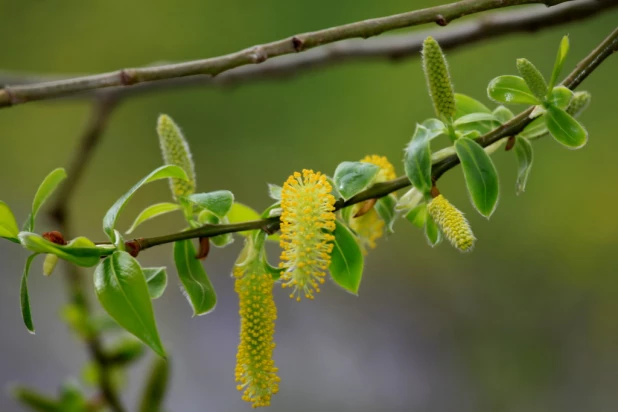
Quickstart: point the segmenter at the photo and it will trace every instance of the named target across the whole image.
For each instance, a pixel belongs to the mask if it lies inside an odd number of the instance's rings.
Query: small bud
[[[425,39],[423,46],[423,67],[427,81],[430,94],[437,115],[450,120],[455,114],[456,109],[455,104],[454,90],[451,81],[446,60],[441,48],[436,40],[430,36]]]
[[[43,266],[43,274],[46,276],[50,276],[53,272],[55,268],[58,261],[58,256],[54,254],[47,254],[44,261]]]
[[[544,101],[548,92],[548,87],[544,78],[537,68],[528,60],[524,58],[519,58],[516,64],[519,72],[525,81],[531,91],[540,101]]]
[[[469,224],[461,212],[450,203],[444,196],[440,194],[431,201],[428,205],[427,210],[429,214],[439,226],[444,235],[454,247],[464,252],[469,251],[473,248],[476,239],[473,234]]]
[[[159,138],[163,157],[165,164],[177,165],[183,168],[190,180],[185,181],[178,179],[170,179],[170,186],[174,199],[194,193],[196,183],[194,167],[189,147],[179,128],[169,116],[163,114],[158,118],[157,131]]]
[[[566,111],[571,115],[575,117],[579,116],[587,107],[590,103],[591,97],[590,93],[585,91],[581,91],[579,92],[575,92],[571,101]]]

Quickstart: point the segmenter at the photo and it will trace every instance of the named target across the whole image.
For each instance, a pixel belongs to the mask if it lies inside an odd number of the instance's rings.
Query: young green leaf
[[[574,94],[571,90],[563,86],[558,86],[551,90],[549,95],[548,102],[553,105],[562,109],[566,109],[573,98]]]
[[[336,221],[336,227],[332,234],[335,236],[334,245],[331,255],[331,261],[329,270],[334,281],[340,286],[353,294],[357,295],[361,280],[364,263],[364,258],[359,245],[352,233],[343,223]]]
[[[161,412],[163,409],[163,402],[167,389],[169,377],[169,360],[159,358],[155,358],[152,363],[147,380],[144,387],[139,408],[139,412]]]
[[[79,237],[74,239],[66,245],[61,245],[48,241],[38,234],[26,232],[20,232],[18,236],[23,246],[27,249],[37,253],[49,253],[54,254],[63,259],[83,267],[92,267],[99,263],[100,257],[109,254],[109,249],[98,247],[90,240],[84,237]]]
[[[164,292],[166,288],[167,284],[167,276],[166,267],[156,267],[154,268],[143,268],[144,275],[146,279],[149,294],[151,299],[156,299],[160,297]]]
[[[268,183],[269,196],[273,199],[279,201],[281,201],[281,197],[282,187],[277,185],[272,184]]]
[[[191,240],[174,241],[174,258],[178,274],[189,302],[193,310],[195,316],[206,314],[213,310],[215,307],[217,299],[215,291],[201,262],[196,257],[196,251]]]
[[[158,333],[151,301],[144,273],[136,259],[126,252],[117,251],[101,262],[97,267],[94,274],[94,282],[96,294],[102,306],[112,318],[128,331],[141,340],[160,356],[165,358],[165,352]]]
[[[456,93],[455,94],[456,110],[455,117],[456,119],[468,114],[477,113],[491,113],[491,110],[479,101],[471,97],[464,94]]]
[[[13,214],[11,210],[8,205],[4,202],[0,201],[0,237],[10,240],[14,242],[19,243],[18,237],[19,229],[17,223]]]
[[[406,174],[413,185],[416,188],[425,195],[429,193],[432,187],[431,170],[432,163],[431,159],[430,138],[430,132],[424,127],[417,124],[415,132],[410,142],[405,150],[404,157],[404,166]]]
[[[44,276],[50,276],[53,272],[57,264],[58,260],[59,259],[57,255],[53,254],[46,254],[45,257],[43,267],[43,272]]]
[[[427,203],[422,203],[412,209],[406,214],[405,218],[411,223],[421,229],[425,226],[426,221],[427,217]]]
[[[169,116],[163,114],[158,117],[157,130],[161,147],[163,158],[166,165],[177,165],[185,171],[186,175],[186,179],[179,179],[175,176],[170,176],[170,187],[174,199],[194,193],[196,185],[195,170],[189,146],[180,129],[176,124]]]
[[[22,275],[20,289],[20,299],[22,318],[26,327],[30,333],[34,334],[35,331],[32,319],[27,282],[31,264],[33,260],[38,254],[34,253],[27,258],[24,270]]]
[[[184,180],[188,179],[187,175],[181,166],[171,165],[167,165],[158,168],[142,179],[120,198],[116,202],[107,212],[103,220],[103,227],[105,232],[113,243],[116,241],[114,231],[117,218],[120,213],[126,204],[137,190],[145,184],[161,179],[168,178],[174,178]]]
[[[494,165],[490,157],[479,144],[470,139],[464,137],[459,139],[455,143],[455,148],[462,165],[467,187],[473,204],[482,215],[489,218],[494,211],[497,204],[499,193],[498,175]]]
[[[576,149],[583,147],[587,141],[587,133],[581,124],[565,111],[555,106],[549,106],[547,109],[547,114],[544,116],[547,128],[552,136],[560,143],[569,148]]]
[[[535,119],[526,126],[523,131],[518,134],[518,137],[529,139],[535,139],[547,135],[548,131],[545,118],[543,116]]]
[[[65,412],[79,412],[87,410],[87,402],[84,395],[79,387],[76,382],[68,381],[62,385],[60,393],[60,404],[58,410]]]
[[[518,136],[514,147],[518,165],[518,174],[516,182],[516,191],[517,195],[524,193],[525,189],[533,162],[533,148],[529,141]]]
[[[108,358],[113,365],[123,366],[131,363],[141,358],[144,353],[144,347],[143,343],[134,337],[129,335],[122,337],[113,343],[106,351]]]
[[[165,202],[163,203],[153,204],[142,211],[137,217],[131,226],[126,232],[126,234],[130,234],[141,224],[146,221],[161,215],[174,211],[178,210],[182,207],[178,204],[174,203]]]
[[[549,90],[552,90],[558,79],[569,49],[569,41],[568,36],[564,36],[561,41],[558,51],[556,59],[549,84]]]
[[[517,68],[530,90],[539,101],[543,101],[548,93],[548,86],[543,76],[537,68],[528,60],[524,58],[521,58],[516,61]]]
[[[493,112],[493,114],[501,125],[507,122],[513,118],[514,116],[513,112],[509,109],[504,106],[500,105]]]
[[[523,78],[517,76],[507,75],[494,78],[490,83],[487,90],[489,98],[499,103],[514,104],[529,104],[536,105],[541,103],[533,94],[526,83]]]
[[[224,218],[230,210],[234,202],[234,197],[231,191],[225,190],[220,190],[207,193],[200,193],[187,196],[186,199],[200,208],[209,211],[219,218]]]
[[[250,207],[246,205],[235,202],[232,206],[226,217],[230,223],[237,223],[255,220],[259,220],[261,218],[259,213]],[[267,240],[275,242],[279,242],[279,236],[277,233],[272,235],[268,236]],[[241,232],[236,233],[243,236],[250,236],[252,232],[250,231],[243,231]]]
[[[374,207],[378,215],[385,223],[388,232],[393,232],[393,226],[395,222],[397,215],[395,211],[395,206],[397,203],[397,198],[392,194],[391,194],[377,200],[377,201]]]
[[[17,401],[30,408],[30,410],[38,412],[57,412],[61,411],[59,403],[54,398],[47,396],[25,387],[19,386],[12,389],[12,395]]]
[[[434,118],[430,118],[425,120],[420,124],[428,130],[430,136],[429,138],[430,140],[443,134],[447,134],[448,130],[444,123],[439,120]]]
[[[454,89],[451,80],[445,56],[437,41],[430,36],[424,40],[422,53],[423,57],[423,68],[428,85],[430,95],[437,115],[446,119],[450,119],[454,117],[456,109],[455,104]]]
[[[24,230],[31,232],[34,230],[34,224],[36,216],[41,207],[44,203],[52,194],[63,179],[64,180],[67,176],[65,170],[62,168],[57,168],[46,176],[36,192],[33,202],[31,212],[24,226]]]
[[[428,243],[431,247],[437,246],[442,240],[442,235],[437,224],[433,219],[427,212],[425,207],[425,236]]]
[[[374,164],[366,162],[348,162],[347,161],[339,164],[335,171],[334,178],[335,186],[340,193],[342,197],[346,200],[369,187],[374,181],[380,171],[380,167]]]
[[[198,220],[200,224],[228,224],[229,222],[227,216],[221,219],[208,210],[203,210],[198,216]],[[224,234],[211,237],[210,240],[213,245],[217,247],[225,247],[233,242],[233,238],[232,233],[228,233]]]
[[[456,127],[466,124],[486,121],[495,123],[497,125],[499,122],[497,118],[491,113],[476,112],[478,113],[471,113],[460,117],[452,124]]]
[[[395,211],[399,212],[409,210],[417,206],[423,199],[423,194],[413,187],[397,200],[395,207]]]

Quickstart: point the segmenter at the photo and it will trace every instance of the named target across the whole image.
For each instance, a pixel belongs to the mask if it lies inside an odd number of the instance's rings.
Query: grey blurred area
[[[434,249],[428,247],[421,232],[404,221],[368,255],[359,297],[348,294],[331,282],[314,301],[294,302],[277,286],[276,362],[282,379],[279,393],[272,400],[271,411],[363,411],[476,412],[615,411],[618,407],[618,230],[615,152],[618,148],[615,113],[618,59],[612,56],[581,85],[593,95],[591,107],[580,117],[590,134],[589,144],[580,151],[568,151],[549,138],[535,143],[535,162],[527,192],[515,196],[516,165],[511,152],[494,155],[502,184],[499,208],[489,221],[477,214],[469,202],[460,168],[440,180],[440,190],[468,216],[478,240],[474,252],[462,255],[445,243]],[[269,205],[266,183],[281,184],[293,171],[308,167],[331,175],[338,163],[374,153],[388,156],[402,175],[402,151],[417,123],[433,115],[419,59],[357,63],[307,73],[290,80],[259,82],[232,89],[191,88],[145,95],[126,101],[114,112],[103,141],[85,173],[72,204],[76,232],[96,240],[103,239],[101,220],[108,207],[140,178],[161,164],[154,124],[159,113],[167,113],[181,125],[193,150],[200,191],[230,189],[238,201],[263,209]],[[260,2],[189,0],[181,2],[109,0],[105,2],[60,1],[1,1],[3,50],[1,69],[54,74],[100,72],[164,61],[180,61],[214,56],[297,33],[438,4],[434,1],[336,2],[318,0],[309,4],[271,0]],[[239,325],[237,301],[229,272],[243,242],[239,237],[228,249],[213,249],[205,264],[220,299],[214,313],[195,318],[181,293],[168,246],[148,250],[139,257],[144,266],[170,265],[170,283],[164,296],[154,303],[161,336],[171,357],[173,379],[166,403],[168,411],[247,411],[233,379]],[[27,252],[13,243],[1,242],[0,251],[0,412],[22,411],[7,394],[12,384],[25,384],[53,395],[68,377],[79,381],[87,352],[58,316],[68,297],[61,270],[44,279],[37,259],[29,280],[36,335],[30,335],[22,324],[19,307],[19,282]],[[51,169],[67,164],[90,111],[85,100],[28,104],[0,111],[0,198],[11,206],[20,221],[26,218],[37,184]],[[567,33],[572,43],[566,73],[615,27],[618,15],[614,10],[590,20],[473,45],[447,54],[456,89],[492,106],[486,97],[486,85],[495,75],[515,74],[515,58],[526,57],[549,75],[560,38]],[[166,183],[154,183],[139,192],[122,214],[119,225],[126,229],[139,211],[151,203],[170,200]],[[130,371],[122,401],[134,411],[149,364],[145,359]],[[182,229],[181,217],[170,215],[145,224],[135,236],[161,235]],[[100,310],[91,290],[92,270],[82,271],[96,310]],[[42,215],[37,229],[55,229]],[[268,246],[274,263],[278,252],[275,244]]]

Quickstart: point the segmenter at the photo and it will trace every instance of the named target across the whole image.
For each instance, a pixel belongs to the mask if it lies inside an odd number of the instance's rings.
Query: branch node
[[[448,25],[448,21],[446,19],[442,14],[438,14],[435,21],[438,25],[443,27]]]
[[[127,86],[135,84],[137,80],[131,70],[123,69],[119,72],[120,81],[122,85]]]
[[[126,250],[132,257],[136,258],[141,250],[142,248],[141,249],[140,239],[134,239],[136,240],[127,241],[125,242],[125,246]]]
[[[205,259],[207,257],[210,250],[210,242],[208,237],[200,237],[199,240],[199,250],[195,258],[201,260]]]
[[[51,231],[49,232],[44,232],[42,235],[43,238],[52,243],[60,245],[66,245],[67,243],[64,238],[62,234],[58,231]]]
[[[303,51],[304,47],[304,41],[298,37],[297,36],[293,36],[295,37],[292,37],[292,43],[293,47],[296,52],[300,52]]]
[[[505,151],[511,151],[514,146],[516,142],[516,140],[515,136],[510,136],[507,141],[506,148],[505,146]]]
[[[261,63],[267,60],[268,56],[265,50],[262,46],[256,46],[251,49],[250,56],[252,62],[256,64]]]

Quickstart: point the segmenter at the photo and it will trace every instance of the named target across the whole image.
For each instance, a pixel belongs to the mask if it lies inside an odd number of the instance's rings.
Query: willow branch
[[[132,243],[138,246],[138,252],[152,247],[181,240],[204,237],[210,237],[223,234],[251,230],[264,230],[270,233],[278,229],[279,216],[269,218],[232,224],[209,224],[192,230],[156,237],[133,239]],[[595,49],[585,58],[578,65],[561,84],[570,89],[574,89],[608,57],[618,50],[618,27]],[[336,210],[368,200],[382,197],[412,185],[407,176],[402,176],[390,181],[378,183],[347,200],[341,199],[337,200],[335,204]],[[522,131],[531,121],[529,116],[534,108],[531,107],[501,126],[476,139],[483,148],[501,139],[513,136]],[[459,160],[456,155],[452,155],[432,165],[432,177],[435,182],[447,171],[459,164]]]
[[[57,194],[55,203],[50,210],[50,216],[55,222],[62,233],[67,236],[72,236],[70,204],[80,179],[99,141],[115,105],[115,101],[108,97],[97,99],[93,102],[93,107],[91,117],[80,139],[79,146],[75,152],[72,163],[68,167],[68,177]],[[99,388],[106,403],[114,412],[125,412],[111,381],[111,363],[103,348],[100,335],[92,330],[85,339],[90,358],[98,365],[99,375]],[[84,277],[80,275],[78,267],[74,265],[67,265],[66,280],[70,295],[70,301],[89,316],[91,312],[90,302],[84,288]]]
[[[444,50],[452,50],[475,43],[515,33],[533,33],[560,25],[589,18],[607,10],[618,7],[618,0],[576,0],[545,9],[541,7],[532,7],[522,10],[495,13],[445,28],[419,31],[411,34],[386,36],[365,40],[345,40],[313,49],[303,53],[270,59],[262,64],[244,66],[232,69],[215,77],[207,75],[196,75],[138,84],[131,87],[113,87],[105,89],[96,89],[73,94],[64,98],[90,98],[94,96],[113,94],[117,100],[142,94],[186,87],[231,87],[258,81],[288,79],[306,72],[350,62],[384,59],[398,61],[402,59],[419,57],[423,40],[430,35],[437,39]],[[6,72],[0,74],[0,85],[29,84],[54,81],[76,76],[45,76]]]
[[[163,80],[196,75],[207,75],[214,76],[240,66],[262,63],[273,57],[302,52],[323,45],[347,39],[372,37],[388,31],[428,23],[446,24],[464,16],[489,10],[519,5],[539,3],[550,7],[569,0],[463,0],[458,2],[380,18],[371,19],[317,31],[297,35],[273,42],[255,46],[229,54],[207,59],[150,67],[122,69],[117,71],[49,82],[9,87],[0,90],[0,108],[38,100],[49,99],[85,91],[120,86],[124,87],[147,82],[159,82]]]

